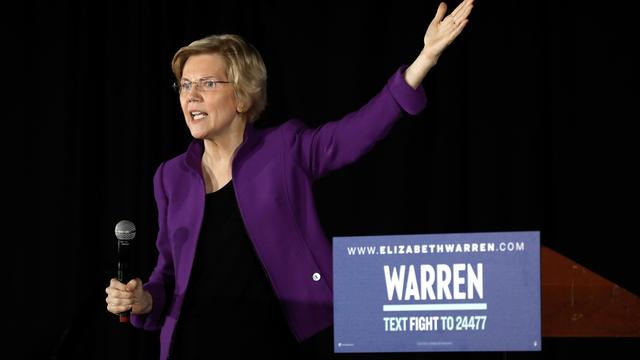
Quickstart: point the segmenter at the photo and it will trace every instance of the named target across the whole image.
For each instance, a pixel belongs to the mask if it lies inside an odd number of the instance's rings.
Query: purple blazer
[[[248,124],[245,131],[243,142],[236,151],[232,166],[232,172],[237,202],[249,237],[281,303],[289,325],[296,338],[301,341],[332,325],[332,245],[321,228],[314,204],[312,185],[317,178],[355,161],[371,149],[377,141],[383,138],[403,113],[417,114],[426,106],[426,99],[423,87],[413,90],[403,79],[404,65],[389,80],[382,90],[362,108],[337,121],[327,123],[316,129],[310,129],[298,120],[291,120],[277,127],[259,131]],[[194,140],[185,153],[161,164],[154,175],[154,190],[158,211],[159,230],[156,243],[159,254],[157,264],[144,288],[153,296],[153,309],[149,314],[132,316],[132,325],[149,330],[161,330],[161,359],[167,358],[175,325],[179,317],[192,265],[203,218],[205,199],[205,188],[201,167],[201,160],[204,148],[202,140]]]

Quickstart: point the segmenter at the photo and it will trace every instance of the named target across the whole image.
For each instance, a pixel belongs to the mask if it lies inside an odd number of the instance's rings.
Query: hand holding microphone
[[[152,298],[150,294],[143,289],[142,282],[139,278],[132,279],[129,270],[130,249],[129,251],[130,242],[135,236],[136,229],[133,223],[126,220],[122,220],[116,225],[115,232],[118,242],[118,253],[117,278],[111,279],[109,287],[105,290],[108,295],[106,299],[108,311],[119,315],[119,322],[124,323],[129,322],[129,317],[130,313],[139,314],[150,312],[152,307]]]
[[[117,280],[123,284],[127,283],[131,280],[130,277],[130,248],[131,241],[135,238],[136,232],[136,228],[134,224],[127,220],[122,220],[116,224],[115,231],[115,235],[118,240],[117,257]],[[129,322],[130,309],[119,313],[119,321],[124,323]]]
[[[143,289],[142,281],[137,278],[132,280],[125,284],[114,278],[110,280],[110,284],[106,291],[108,295],[106,299],[108,311],[119,316],[119,322],[129,322],[129,313],[138,314],[142,314],[150,312],[152,307],[152,299],[149,293]]]

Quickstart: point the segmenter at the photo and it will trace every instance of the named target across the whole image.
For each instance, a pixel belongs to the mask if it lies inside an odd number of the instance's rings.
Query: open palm
[[[439,5],[436,15],[430,24],[424,36],[424,47],[422,51],[423,55],[433,59],[434,64],[444,50],[462,31],[468,22],[467,18],[473,7],[473,0],[463,0],[449,15],[445,17],[447,6],[444,2]]]

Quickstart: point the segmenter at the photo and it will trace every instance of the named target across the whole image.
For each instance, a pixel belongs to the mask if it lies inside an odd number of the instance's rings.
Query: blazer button
[[[317,282],[318,281],[321,279],[321,275],[320,274],[316,272],[316,274],[315,272],[312,276],[312,279]]]

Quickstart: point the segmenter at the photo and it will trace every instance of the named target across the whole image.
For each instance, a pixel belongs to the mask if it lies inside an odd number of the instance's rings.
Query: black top
[[[171,359],[210,359],[217,354],[258,354],[262,357],[299,355],[300,348],[286,322],[284,314],[264,269],[248,236],[237,205],[232,180],[217,192],[206,194],[204,218],[189,283],[178,322],[176,326],[171,353]]]

